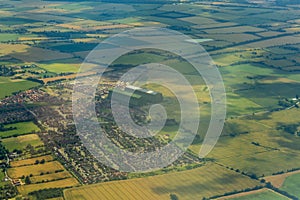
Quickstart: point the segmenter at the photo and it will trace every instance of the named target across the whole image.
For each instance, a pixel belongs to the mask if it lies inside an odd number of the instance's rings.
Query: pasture
[[[150,177],[120,181],[115,181],[111,182],[79,187],[65,190],[64,195],[66,200],[74,200],[78,199],[82,200],[87,199],[98,199],[100,196],[102,200],[109,199],[117,199],[121,197],[127,199],[156,199],[169,200],[169,194],[176,194],[179,199],[200,199],[203,197],[208,197],[219,194],[223,194],[227,191],[240,190],[250,187],[254,187],[259,184],[259,182],[214,164],[209,164],[207,165],[196,169]],[[183,186],[182,183],[186,183]]]
[[[0,99],[2,99],[8,96],[12,95],[12,93],[21,91],[29,89],[37,86],[41,84],[34,82],[26,80],[18,79],[14,80],[8,77],[0,77],[0,89],[1,87],[0,94]]]
[[[241,194],[240,195],[239,197],[231,198],[229,199],[236,200],[268,200],[286,200],[290,199],[280,194],[270,190],[266,190],[268,191],[258,192],[256,192],[252,194],[246,195],[245,196]]]
[[[14,41],[18,39],[20,35],[16,34],[12,34],[2,33],[0,35],[0,42],[3,42]]]
[[[0,136],[3,138],[5,138],[13,136],[17,136],[40,131],[40,129],[32,122],[21,122],[17,123],[5,125],[3,126],[6,128],[12,127],[16,129],[13,130],[3,131],[0,131]]]
[[[300,198],[299,187],[300,189],[300,174],[298,173],[299,174],[295,174],[287,177],[282,186],[280,189],[281,189],[299,198]]]
[[[29,144],[30,145],[34,147],[41,146],[43,145],[43,143],[37,134],[29,134],[27,135],[22,135],[17,137],[13,137],[7,138],[2,140],[3,145],[11,152],[16,149],[18,150],[22,150],[26,148]]]

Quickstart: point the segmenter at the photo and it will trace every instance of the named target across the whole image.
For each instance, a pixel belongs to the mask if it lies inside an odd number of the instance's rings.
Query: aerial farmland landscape
[[[33,200],[191,200],[217,199],[248,200],[252,199],[271,200],[300,199],[300,0],[163,0],[0,0],[0,199]]]

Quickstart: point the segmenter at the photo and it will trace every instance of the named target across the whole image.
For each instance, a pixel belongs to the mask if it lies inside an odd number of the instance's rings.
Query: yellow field
[[[40,48],[35,47],[31,47],[27,45],[21,44],[0,44],[0,56],[7,55],[9,55],[25,62],[33,62],[50,60],[54,60],[67,58],[71,58],[74,57],[70,54],[58,52]]]
[[[31,183],[35,183],[43,181],[51,181],[57,179],[70,178],[71,176],[71,175],[68,171],[64,171],[62,172],[61,172],[49,174],[38,176],[34,176],[29,179],[33,182]]]
[[[19,167],[11,168],[8,169],[8,173],[10,177],[15,178],[19,178],[23,176],[27,176],[31,174],[34,175],[40,175],[40,173],[53,172],[56,170],[63,170],[64,168],[59,162],[55,161],[51,162],[47,162],[44,164],[32,165]]]
[[[47,156],[41,156],[36,158],[32,158],[23,160],[15,161],[10,162],[10,165],[13,167],[17,167],[27,165],[32,165],[34,164],[36,160],[40,160],[39,161],[43,159],[46,161],[52,161],[53,159],[54,158],[50,155],[45,155]]]
[[[88,27],[84,27],[79,25],[71,24],[60,24],[56,26],[61,27],[71,29],[84,31],[99,30],[116,29],[131,28],[132,28],[132,26],[124,24],[117,24],[101,25],[97,25]]]
[[[68,178],[66,179],[55,181],[44,183],[36,184],[32,184],[20,186],[17,187],[18,191],[23,195],[25,195],[31,192],[44,189],[53,188],[63,188],[68,187],[75,186],[79,185],[78,181],[74,178]]]
[[[214,164],[208,164],[208,165],[195,169],[186,171],[143,178],[120,181],[116,181],[85,186],[65,190],[64,195],[66,200],[74,200],[78,199],[82,200],[86,199],[90,200],[102,198],[102,200],[111,199],[152,199],[168,200],[170,199],[169,194],[176,194],[178,198],[183,200],[186,199],[190,200],[195,199],[202,199],[202,197],[210,197],[214,195],[219,195],[229,191],[237,190],[241,190],[249,187],[253,187],[260,184],[259,182],[246,177],[222,167]]]

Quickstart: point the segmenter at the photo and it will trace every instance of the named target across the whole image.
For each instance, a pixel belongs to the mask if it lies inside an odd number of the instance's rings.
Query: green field
[[[4,127],[8,128],[9,127],[14,127],[17,129],[13,130],[5,131],[0,131],[0,136],[3,138],[14,136],[16,136],[30,133],[40,131],[40,129],[32,122],[20,122],[18,123],[5,125]]]
[[[244,196],[241,196],[236,198],[232,198],[232,200],[285,200],[290,199],[286,197],[272,191],[262,191],[264,192],[260,192]]]
[[[291,109],[272,113],[268,113],[245,117],[244,118],[228,119],[226,123],[221,137],[211,153],[207,156],[215,159],[226,166],[234,168],[249,174],[255,174],[258,176],[269,175],[280,171],[284,171],[300,166],[300,158],[299,154],[300,150],[300,138],[290,133],[288,133],[278,129],[279,124],[293,124],[298,123],[299,109]],[[253,142],[260,144],[255,146]]]
[[[207,165],[196,169],[156,176],[122,181],[115,181],[111,182],[79,187],[80,188],[69,189],[64,192],[66,200],[73,200],[96,199],[101,196],[101,199],[117,199],[121,198],[128,199],[157,199],[168,200],[170,199],[169,194],[176,194],[179,199],[201,199],[204,197],[210,197],[214,195],[219,195],[229,191],[240,190],[254,187],[259,184],[259,182],[214,164],[209,164]]]
[[[12,94],[12,93],[20,91],[29,89],[33,87],[35,87],[39,85],[38,83],[25,80],[19,80],[21,79],[15,80],[13,80],[7,77],[0,77],[0,89],[1,87],[0,94],[0,99],[1,99]]]
[[[18,39],[20,36],[19,34],[11,34],[1,33],[0,36],[0,42],[14,41]]]
[[[26,148],[28,145],[32,145],[34,147],[43,145],[43,143],[40,138],[39,138],[37,134],[30,134],[26,135],[22,135],[17,137],[13,137],[7,138],[2,140],[3,145],[11,152],[16,149],[18,150],[22,150]]]
[[[293,174],[295,175],[288,176],[285,180],[282,187],[279,189],[281,189],[299,198],[300,198],[300,191],[299,193],[300,189],[299,190],[300,186],[300,174]]]
[[[4,171],[3,173],[1,169],[0,174],[0,187],[1,187],[7,184],[8,183],[4,181],[5,176]]]

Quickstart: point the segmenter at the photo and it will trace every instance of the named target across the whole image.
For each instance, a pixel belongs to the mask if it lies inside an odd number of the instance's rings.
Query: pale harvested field
[[[119,181],[115,181],[69,189],[64,191],[65,200],[75,200],[79,199],[98,200],[101,196],[101,200],[122,199],[130,200],[133,199],[147,199],[152,200],[156,199],[163,200],[168,200],[170,199],[169,195],[172,193],[177,195],[180,200],[202,199],[204,197],[208,197],[219,194],[219,195],[229,191],[237,190],[241,190],[246,188],[253,187],[260,184],[259,182],[214,164],[210,164],[196,169],[149,177]]]
[[[51,162],[47,162],[44,164],[32,165],[19,167],[9,168],[8,171],[8,175],[13,178],[19,178],[23,176],[29,176],[30,174],[35,175],[39,175],[42,173],[53,172],[56,170],[64,170],[64,168],[59,162],[55,161]]]
[[[245,196],[252,194],[258,193],[269,190],[266,188],[262,188],[262,189],[250,191],[248,192],[244,192],[231,195],[219,198],[216,199],[221,200],[223,200],[230,199],[238,197]]]
[[[59,24],[58,27],[61,27],[71,29],[85,31],[105,30],[116,29],[131,28],[134,26],[123,24],[119,24],[103,25],[98,25],[86,27],[80,25],[74,24]]]
[[[32,183],[42,182],[40,181],[53,181],[57,179],[70,178],[72,177],[70,173],[68,171],[65,171],[56,173],[48,174],[47,174],[39,176],[34,176],[29,179],[33,182]]]
[[[27,159],[23,160],[15,161],[10,162],[10,165],[13,167],[18,167],[26,165],[33,165],[36,161],[37,160],[41,161],[43,159],[48,162],[48,161],[52,161],[53,159],[54,158],[50,155],[45,155],[47,156],[42,156],[34,158]]]
[[[17,187],[18,190],[21,194],[26,195],[31,192],[44,189],[55,188],[63,188],[67,187],[78,186],[79,185],[78,181],[74,178],[68,178],[66,179],[55,181],[44,183],[36,184],[32,184],[20,186]]]

